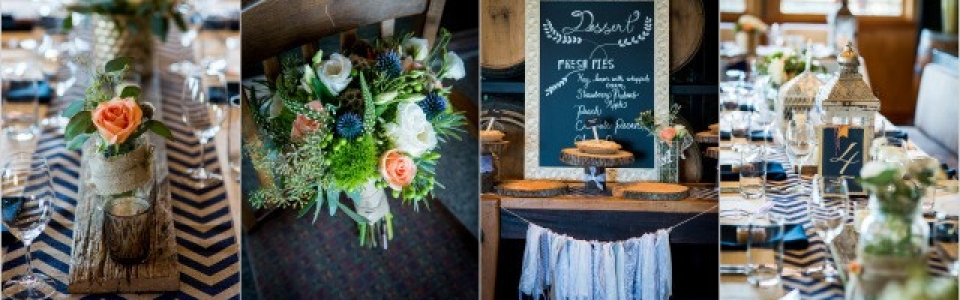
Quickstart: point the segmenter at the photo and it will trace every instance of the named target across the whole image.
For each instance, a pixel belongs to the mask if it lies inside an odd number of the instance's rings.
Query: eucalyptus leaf
[[[80,150],[86,141],[90,138],[90,134],[81,134],[70,140],[70,141],[67,145],[67,149],[72,150]]]
[[[149,120],[144,125],[147,129],[151,131],[160,136],[164,137],[169,140],[173,139],[172,133],[169,128],[168,128],[162,123],[156,120]]]
[[[298,212],[298,218],[301,217],[305,216],[309,211],[317,205],[317,202],[310,202],[309,204],[301,208]]]
[[[91,127],[95,132],[95,127],[92,121],[92,115],[90,111],[81,111],[70,118],[65,130],[64,138],[67,140],[71,140],[77,136],[81,134],[91,132]]]
[[[330,207],[330,215],[333,216],[335,215],[337,207],[339,204],[339,199],[340,191],[337,189],[328,189],[327,192],[327,198],[328,204]]]
[[[71,102],[68,106],[61,114],[61,116],[67,118],[71,118],[78,113],[84,109],[85,101],[81,100]]]
[[[360,224],[364,224],[368,222],[369,220],[361,216],[348,207],[344,204],[342,203],[338,203],[338,205],[343,212],[350,217],[356,222]]]
[[[138,86],[129,85],[124,87],[120,94],[120,98],[125,98],[130,97],[137,98],[141,95],[141,90]]]
[[[131,64],[132,58],[128,57],[118,57],[114,59],[107,62],[105,66],[105,72],[110,73],[120,71]]]

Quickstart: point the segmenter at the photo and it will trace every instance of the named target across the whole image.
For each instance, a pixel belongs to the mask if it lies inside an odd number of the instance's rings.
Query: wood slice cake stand
[[[507,148],[509,141],[505,141],[501,140],[502,141],[488,142],[481,142],[481,153],[489,153],[498,154]]]
[[[643,200],[676,201],[689,197],[689,187],[676,184],[651,182],[640,182],[621,185],[619,189],[622,193],[622,197],[630,199]]]
[[[585,171],[584,173],[587,178],[594,177],[603,174],[604,181],[598,181],[586,182],[584,192],[592,194],[612,194],[607,190],[605,177],[606,173],[605,169],[609,167],[615,167],[629,164],[634,162],[634,156],[631,152],[620,150],[610,154],[601,154],[587,153],[575,148],[566,148],[561,151],[560,160],[569,165],[583,167]]]
[[[567,192],[567,184],[556,181],[530,180],[519,180],[505,183],[497,187],[501,195],[513,197],[535,197],[539,198],[554,197],[562,195]]]

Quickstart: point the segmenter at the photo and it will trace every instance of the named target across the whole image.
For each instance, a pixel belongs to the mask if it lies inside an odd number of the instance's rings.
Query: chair
[[[902,129],[907,132],[910,139],[930,155],[953,167],[957,167],[958,153],[960,147],[960,132],[957,121],[959,103],[956,98],[960,91],[958,87],[958,73],[945,65],[939,64],[926,64],[921,78],[913,126],[903,126]]]

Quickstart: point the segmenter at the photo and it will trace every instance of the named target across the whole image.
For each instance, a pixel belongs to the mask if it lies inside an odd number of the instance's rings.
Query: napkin
[[[800,300],[802,299],[800,295],[799,290],[795,289],[794,289],[779,300]]]
[[[784,226],[785,233],[782,237],[784,242],[784,249],[789,250],[800,250],[808,248],[809,242],[803,227],[801,224],[789,224]],[[729,225],[721,224],[720,229],[720,242],[722,250],[746,250],[746,243],[737,242],[737,228],[744,225]],[[772,237],[771,241],[776,241],[776,239]]]
[[[769,133],[762,131],[755,131],[750,133],[750,137],[751,141],[773,141],[773,136]],[[721,139],[731,139],[731,132],[727,131],[721,131],[719,134]]]
[[[767,175],[766,179],[772,181],[782,181],[787,179],[787,174],[786,170],[781,163],[777,162],[767,162]],[[732,166],[728,165],[721,165],[720,167],[721,181],[739,181],[739,176],[738,172],[733,171]]]
[[[17,81],[11,83],[10,89],[5,96],[9,101],[18,102],[31,101],[35,98],[39,98],[39,103],[49,103],[51,99],[53,92],[52,88],[44,81],[38,81],[35,89],[31,82],[15,82]]]

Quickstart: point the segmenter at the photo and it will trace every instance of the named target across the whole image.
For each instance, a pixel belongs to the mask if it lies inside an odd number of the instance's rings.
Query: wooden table
[[[633,200],[614,197],[567,196],[549,198],[523,198],[505,197],[493,194],[482,194],[481,199],[481,228],[482,232],[481,243],[482,256],[481,263],[481,294],[483,299],[494,299],[500,241],[505,238],[514,239],[525,239],[526,226],[514,215],[501,213],[505,210],[515,213],[542,211],[541,216],[565,212],[592,213],[601,212],[629,212],[640,213],[632,220],[649,232],[673,224],[661,225],[705,211],[709,213],[697,219],[715,225],[717,201],[713,199],[687,199],[676,201],[655,201]],[[716,244],[715,231],[692,225],[688,227],[677,227],[671,235],[671,242]],[[585,220],[570,220],[566,228],[550,228],[560,232],[586,227]],[[665,217],[663,218],[643,218],[652,214]],[[613,236],[631,233],[610,233]],[[643,234],[634,232],[634,237]],[[671,215],[677,218],[665,218]],[[709,187],[703,184],[698,187]]]

